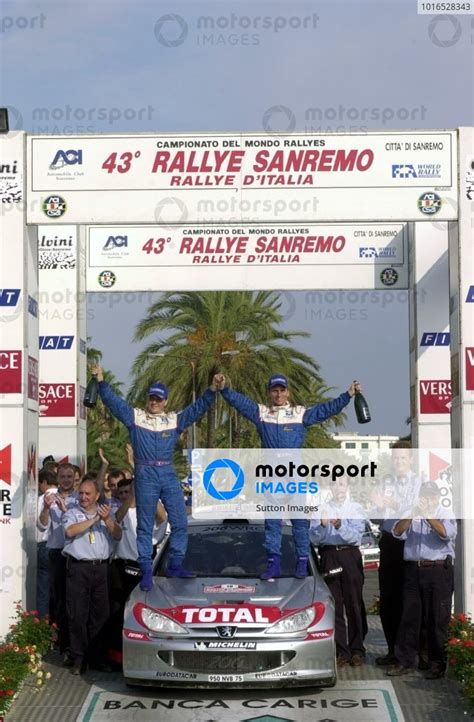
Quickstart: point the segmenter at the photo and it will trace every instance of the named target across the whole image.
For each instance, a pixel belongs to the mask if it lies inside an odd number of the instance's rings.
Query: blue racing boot
[[[165,573],[166,577],[185,578],[196,578],[196,573],[187,570],[183,567],[182,560],[174,560],[170,559],[167,567]]]
[[[295,578],[304,578],[308,576],[308,556],[298,556],[297,560],[295,572]]]
[[[280,577],[281,575],[280,559],[280,555],[273,554],[275,555],[269,555],[267,559],[267,567],[265,571],[260,575],[260,579],[264,580],[268,580]]]
[[[152,567],[149,565],[145,565],[141,567],[142,575],[141,581],[139,586],[142,591],[150,591],[153,586],[153,580]]]

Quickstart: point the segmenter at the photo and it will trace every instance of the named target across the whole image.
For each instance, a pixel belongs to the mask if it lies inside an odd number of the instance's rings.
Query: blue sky
[[[449,128],[473,124],[473,78],[474,16],[417,16],[415,0],[363,0],[319,2],[220,2],[164,3],[133,1],[69,2],[2,2],[0,9],[1,104],[9,106],[12,126],[32,132],[74,135],[91,132],[262,130],[265,121],[272,130],[285,130],[291,118],[296,129],[306,132]],[[363,428],[364,433],[406,433],[404,421],[409,413],[408,341],[408,312],[405,292],[362,300],[361,292],[334,297],[323,293],[317,303],[310,303],[303,292],[283,296],[287,327],[308,330],[312,335],[301,347],[317,359],[328,384],[342,391],[355,376],[363,379],[375,421]],[[104,350],[104,362],[125,384],[138,347],[131,342],[136,323],[145,313],[148,304],[125,298],[110,309],[97,296],[88,302],[92,342]],[[346,427],[357,429],[352,415]]]

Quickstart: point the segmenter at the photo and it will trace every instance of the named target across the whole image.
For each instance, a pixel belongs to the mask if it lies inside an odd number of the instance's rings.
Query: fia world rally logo
[[[230,459],[223,458],[215,460],[208,464],[203,474],[203,484],[206,491],[210,496],[220,501],[233,499],[241,492],[244,486],[245,479],[243,471],[239,464]],[[219,474],[219,485],[228,483],[229,479],[234,478],[234,483],[231,489],[225,490],[218,490],[215,485],[215,472],[219,470],[227,470],[223,473]]]
[[[417,174],[413,165],[409,164],[392,164],[392,178],[400,178],[404,179],[409,178],[416,178]]]

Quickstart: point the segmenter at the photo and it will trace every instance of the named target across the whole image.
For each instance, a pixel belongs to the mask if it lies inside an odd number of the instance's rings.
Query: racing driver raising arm
[[[137,513],[137,537],[138,561],[143,575],[139,586],[144,592],[152,589],[152,534],[156,507],[160,498],[166,510],[171,527],[169,562],[166,571],[166,576],[186,578],[196,576],[182,566],[187,547],[187,518],[183,493],[172,462],[173,451],[180,434],[189,426],[200,419],[210,407],[215,399],[216,384],[214,376],[213,383],[201,397],[178,413],[167,411],[168,389],[162,382],[155,382],[148,390],[148,399],[145,409],[133,408],[123,399],[117,396],[104,379],[101,367],[97,365],[90,370],[97,376],[102,401],[110,410],[128,429],[133,450],[135,463],[135,489]]]

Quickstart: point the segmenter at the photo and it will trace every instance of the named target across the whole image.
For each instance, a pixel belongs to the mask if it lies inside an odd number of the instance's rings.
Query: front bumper
[[[265,642],[255,639],[257,649],[244,651],[224,650],[199,650],[195,646],[200,640],[196,637],[184,639],[164,638],[130,639],[124,632],[123,643],[123,671],[126,682],[130,684],[210,688],[216,687],[239,688],[258,688],[288,686],[331,686],[335,684],[336,678],[334,635],[332,631],[326,638],[306,640],[270,640]]]

